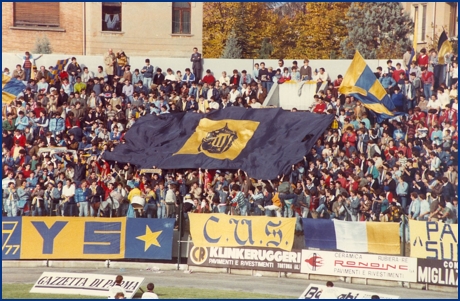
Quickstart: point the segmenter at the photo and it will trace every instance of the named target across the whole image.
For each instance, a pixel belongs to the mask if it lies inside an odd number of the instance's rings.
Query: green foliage
[[[264,38],[260,49],[258,58],[261,59],[269,59],[274,49],[271,43],[269,38]]]
[[[257,58],[261,56],[265,58],[298,58],[308,57],[312,59],[327,59],[331,57],[331,53],[335,53],[337,57],[341,57],[340,43],[347,35],[346,26],[340,22],[344,17],[351,3],[316,3],[298,2],[294,3],[288,2],[248,2],[244,3],[226,2],[204,2],[203,29],[203,56],[209,58],[221,57],[232,30],[236,31],[235,35],[242,52],[242,58]],[[270,45],[263,39],[267,38],[271,41]]]
[[[45,36],[41,37],[37,37],[35,44],[35,49],[34,47],[33,53],[44,54],[51,54],[52,52],[52,50],[49,39]]]
[[[361,3],[353,2],[347,12],[345,22],[348,32],[348,36],[342,41],[341,46],[342,53],[345,58],[353,58],[356,49],[359,51],[365,59],[382,59],[392,57],[400,57],[405,51],[408,46],[411,46],[412,42],[409,37],[413,32],[414,24],[408,14],[404,12],[401,3],[397,2],[383,2],[375,3],[371,2]]]
[[[225,47],[221,56],[221,58],[230,59],[238,59],[242,58],[242,50],[239,44],[238,40],[235,36],[235,34],[233,30],[226,42],[226,43]]]

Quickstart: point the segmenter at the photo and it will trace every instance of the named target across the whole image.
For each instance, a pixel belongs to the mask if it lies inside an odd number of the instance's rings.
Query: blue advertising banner
[[[128,219],[126,226],[126,237],[125,258],[150,259],[172,259],[172,241],[175,219],[146,219],[148,218],[140,219]]]
[[[2,218],[2,260],[15,260],[20,259],[21,234],[21,217],[14,217],[10,218]]]

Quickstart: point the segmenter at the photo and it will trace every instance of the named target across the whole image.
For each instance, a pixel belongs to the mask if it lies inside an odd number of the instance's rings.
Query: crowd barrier
[[[419,283],[453,287],[458,286],[458,226],[435,222],[410,221],[408,225],[410,231],[411,257],[394,256],[399,248],[399,224],[391,223],[344,222],[316,219],[303,219],[305,244],[302,249],[293,249],[296,218],[274,218],[262,216],[241,217],[218,214],[189,214],[192,240],[188,252],[188,266],[194,266],[322,275]],[[66,217],[17,217],[2,219],[2,260],[45,259],[130,259],[171,260],[173,256],[173,237],[174,219],[141,219],[119,218],[105,219]]]

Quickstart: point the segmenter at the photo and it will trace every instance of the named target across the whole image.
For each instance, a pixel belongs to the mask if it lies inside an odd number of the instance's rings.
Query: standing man
[[[75,185],[71,183],[71,179],[66,179],[66,184],[63,188],[62,192],[62,196],[64,199],[64,208],[65,216],[77,216],[78,212],[76,212],[77,210],[76,204],[74,196],[75,196]]]
[[[193,73],[195,76],[195,82],[197,83],[201,80],[203,67],[202,66],[202,55],[198,52],[198,48],[196,47],[194,48],[193,49],[193,53],[191,56],[191,62],[193,62],[192,67]]]
[[[108,52],[104,55],[104,59],[105,69],[108,78],[108,82],[111,83],[113,83],[113,78],[115,70],[116,57],[112,49],[108,49]]]

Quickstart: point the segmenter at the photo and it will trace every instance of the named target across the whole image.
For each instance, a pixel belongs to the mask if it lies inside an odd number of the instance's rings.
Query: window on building
[[[419,7],[418,6],[414,6],[414,11],[413,20],[418,24],[413,24],[417,26],[417,37],[413,37],[416,38],[418,42],[419,41],[421,40],[420,35],[421,37],[420,26],[421,22],[420,21]]]
[[[420,20],[421,28],[419,28],[421,33],[421,37],[420,41],[425,41],[426,37],[426,21],[427,9],[427,5],[422,5],[422,15],[420,16]]]
[[[189,2],[173,2],[172,21],[172,34],[191,34],[191,6]]]
[[[449,38],[457,36],[457,9],[458,3],[456,2],[448,2],[449,6],[450,4],[450,9],[449,28]]]
[[[122,30],[121,26],[122,22],[122,2],[102,2],[102,31],[120,31]]]
[[[59,2],[16,2],[13,7],[14,21],[14,26],[22,26],[45,27],[60,27],[59,18]]]

